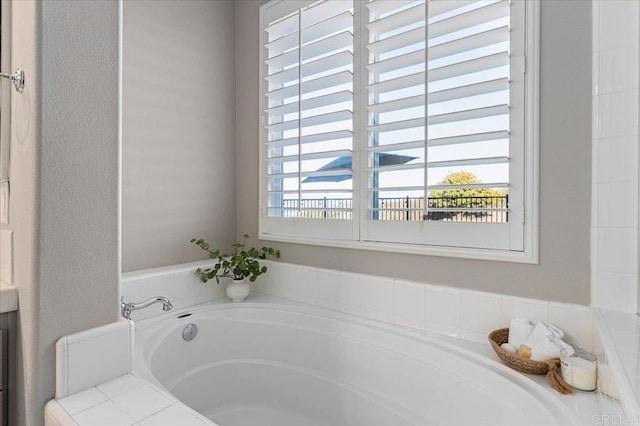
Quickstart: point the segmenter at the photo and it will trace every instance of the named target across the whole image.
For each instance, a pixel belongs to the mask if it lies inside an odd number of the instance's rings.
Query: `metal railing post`
[[[324,197],[323,200],[323,218],[327,218],[327,197]]]
[[[405,202],[406,210],[406,220],[409,221],[410,219],[409,200],[409,196],[406,196]]]

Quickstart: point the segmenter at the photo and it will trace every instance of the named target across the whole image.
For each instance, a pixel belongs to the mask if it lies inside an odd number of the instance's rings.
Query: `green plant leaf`
[[[221,277],[226,277],[234,279],[243,279],[248,277],[250,282],[255,282],[259,276],[267,272],[267,267],[260,264],[260,260],[266,259],[269,256],[279,258],[279,251],[266,246],[259,249],[254,247],[245,248],[246,239],[250,236],[247,234],[243,234],[245,240],[241,243],[237,242],[232,244],[233,254],[222,253],[219,248],[211,250],[211,245],[203,239],[192,238],[191,242],[197,245],[202,249],[208,252],[209,258],[217,260],[213,267],[204,269],[198,268],[195,274],[198,279],[204,283],[214,278],[219,285]]]

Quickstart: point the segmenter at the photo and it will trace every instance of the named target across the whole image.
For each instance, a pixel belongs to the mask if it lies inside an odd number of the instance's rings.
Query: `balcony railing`
[[[502,196],[448,197],[428,197],[428,219],[440,221],[502,223],[508,222],[508,208],[509,204],[508,195]],[[297,199],[285,199],[282,204],[284,217],[351,219],[352,200],[341,198],[326,198],[303,199],[299,208]],[[418,221],[423,219],[424,205],[424,197],[412,197],[381,198],[377,199],[377,208],[372,211],[372,219],[377,220],[406,221]]]

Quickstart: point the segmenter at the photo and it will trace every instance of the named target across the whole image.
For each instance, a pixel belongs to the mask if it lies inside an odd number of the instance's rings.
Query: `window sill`
[[[517,263],[530,264],[539,264],[538,251],[537,247],[532,247],[523,251],[516,251],[437,246],[360,241],[325,239],[268,234],[261,232],[259,236],[260,240],[330,247],[398,253],[432,256],[480,260]]]

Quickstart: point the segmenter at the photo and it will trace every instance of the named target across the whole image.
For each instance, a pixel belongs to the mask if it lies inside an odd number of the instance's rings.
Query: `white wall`
[[[638,108],[640,34],[639,30],[640,4],[636,1],[611,0],[593,2],[593,126],[592,209],[592,301],[595,306],[635,313],[638,308],[638,211],[638,145],[639,141]]]
[[[123,48],[123,171],[122,252],[123,272],[175,264],[204,259],[204,252],[188,242],[194,237],[201,237],[225,247],[231,244],[235,236],[235,77],[234,73],[235,9],[233,0],[199,1],[124,1]]]
[[[13,3],[12,64],[25,70],[26,82],[24,93],[12,95],[11,150],[10,176],[12,193],[9,229],[14,231],[15,284],[19,289],[17,390],[17,413],[11,426],[38,426],[42,424],[44,405],[55,393],[55,367],[54,344],[60,337],[117,320],[118,316],[118,125],[118,52],[119,6],[117,1],[39,2],[27,0]]]

